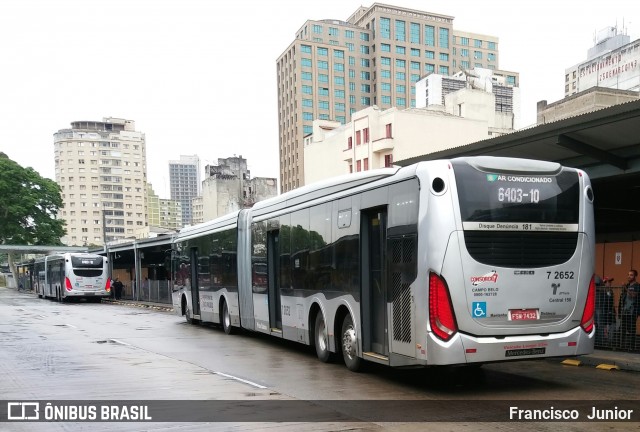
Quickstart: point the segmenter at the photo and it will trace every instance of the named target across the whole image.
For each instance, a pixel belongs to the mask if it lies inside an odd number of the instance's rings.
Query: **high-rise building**
[[[148,183],[147,191],[148,201],[148,223],[149,227],[158,227],[173,230],[179,230],[182,226],[182,207],[181,203],[175,200],[159,198],[159,197],[154,191],[151,184]]]
[[[109,242],[135,237],[136,230],[145,226],[147,219],[146,176],[146,146],[144,133],[135,130],[135,121],[109,117],[99,121],[76,121],[71,123],[71,129],[62,129],[54,134],[55,170],[56,182],[61,186],[63,202],[60,217],[66,221],[67,235],[61,240],[67,245],[103,245],[105,240]]]
[[[594,87],[599,87],[620,90],[640,91],[640,38],[630,43],[630,36],[618,31],[617,27],[606,27],[597,34],[594,46],[587,51],[587,59],[565,70],[565,97],[579,93]]]
[[[182,226],[193,224],[192,217],[192,199],[200,195],[201,189],[201,183],[200,160],[197,155],[187,156],[181,155],[179,160],[169,161],[170,198],[181,203],[182,207]]]
[[[393,107],[404,109],[416,106],[415,83],[427,74],[435,73],[447,76],[466,68],[479,67],[493,70],[498,69],[498,37],[458,31],[453,29],[453,16],[444,15],[375,3],[369,7],[360,7],[346,20],[308,20],[296,33],[294,40],[277,59],[280,175],[281,192],[304,185],[304,137],[312,133],[313,119],[337,121],[343,125],[351,121],[354,113],[372,105],[385,109]]]

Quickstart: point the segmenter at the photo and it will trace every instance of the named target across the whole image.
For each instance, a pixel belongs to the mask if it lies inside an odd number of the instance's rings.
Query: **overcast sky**
[[[199,0],[0,0],[0,60],[4,66],[0,78],[0,150],[23,166],[30,166],[44,176],[55,180],[53,134],[78,120],[102,120],[103,116],[135,120],[137,130],[146,133],[148,177],[158,195],[168,199],[168,161],[196,153],[205,163],[217,163],[217,159],[240,154],[247,159],[252,176],[278,177],[278,139],[275,60],[293,40],[296,32],[307,19],[347,19],[360,5],[369,6],[373,3],[356,0]],[[555,102],[564,96],[564,70],[584,60],[598,30],[618,24],[634,40],[640,38],[640,0],[536,0],[394,0],[383,3],[454,16],[454,29],[499,37],[500,69],[519,72],[522,102],[522,126],[535,123],[535,104],[540,100]]]

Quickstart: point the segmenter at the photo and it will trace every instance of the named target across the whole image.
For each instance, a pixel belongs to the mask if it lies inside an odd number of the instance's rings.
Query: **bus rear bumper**
[[[431,334],[428,335],[427,346],[428,364],[433,365],[483,363],[558,357],[569,357],[593,353],[594,347],[595,330],[588,334],[579,326],[566,332],[541,335],[522,335],[499,337],[480,337],[459,333],[455,335],[453,339],[446,343],[441,341]]]

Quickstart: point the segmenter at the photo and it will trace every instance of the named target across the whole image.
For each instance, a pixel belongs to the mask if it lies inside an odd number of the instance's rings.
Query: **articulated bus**
[[[226,333],[241,328],[313,346],[323,362],[340,353],[348,369],[357,370],[364,360],[400,367],[440,365],[479,365],[490,362],[582,355],[594,351],[594,238],[593,193],[588,176],[583,171],[544,161],[479,156],[424,162],[402,168],[390,168],[358,173],[310,185],[255,204],[252,208],[181,230],[173,241],[173,308],[190,322],[220,323]]]
[[[110,296],[111,283],[109,275],[108,260],[104,256],[87,253],[65,253],[50,255],[36,259],[33,266],[33,278],[36,284],[35,290],[39,298],[53,298],[59,301],[65,301],[72,298],[86,298],[87,300],[99,302],[101,298]]]

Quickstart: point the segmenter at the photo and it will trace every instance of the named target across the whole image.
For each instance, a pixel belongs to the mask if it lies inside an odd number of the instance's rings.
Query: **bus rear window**
[[[486,224],[467,224],[471,222],[541,224],[549,226],[564,224],[577,224],[579,219],[579,179],[576,171],[563,169],[558,175],[537,175],[531,172],[521,173],[497,173],[483,172],[465,163],[456,163],[454,166],[462,221],[465,222],[465,229],[483,229]]]

